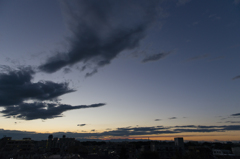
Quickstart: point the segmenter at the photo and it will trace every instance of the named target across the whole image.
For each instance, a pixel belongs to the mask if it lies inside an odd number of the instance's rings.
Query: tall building
[[[184,147],[184,142],[182,137],[178,137],[180,138],[174,138],[175,144],[175,146]]]
[[[49,135],[48,138],[48,140],[52,140],[53,139],[53,135]]]

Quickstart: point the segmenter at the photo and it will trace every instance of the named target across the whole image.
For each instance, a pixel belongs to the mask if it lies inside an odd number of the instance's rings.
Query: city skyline
[[[136,139],[171,140],[175,137],[182,137],[186,140],[213,141],[240,141],[239,133],[240,129],[240,93],[239,89],[240,83],[240,30],[240,0],[219,1],[173,0],[169,1],[165,0],[122,0],[116,1],[104,0],[100,2],[93,0],[83,1],[44,0],[40,1],[16,0],[9,1],[3,0],[0,4],[0,50],[1,54],[0,65],[0,115],[1,121],[0,136],[6,135],[18,139],[25,137],[44,139],[50,134],[60,137],[64,134],[77,139]]]

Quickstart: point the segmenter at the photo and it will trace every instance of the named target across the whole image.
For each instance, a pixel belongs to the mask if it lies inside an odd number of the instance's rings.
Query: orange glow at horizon
[[[126,136],[112,137],[114,136],[103,137],[97,138],[102,140],[121,139],[131,139],[142,140],[140,139],[147,140],[153,140],[166,141],[164,140],[170,141],[174,141],[174,138],[179,137],[183,137],[184,139],[184,141],[207,141],[211,142],[218,141],[240,141],[240,138],[238,132],[229,132],[228,134],[221,132],[217,132],[213,133],[193,133],[183,133],[176,135],[171,135],[173,134],[167,135],[151,135],[145,136],[147,135],[131,136]]]

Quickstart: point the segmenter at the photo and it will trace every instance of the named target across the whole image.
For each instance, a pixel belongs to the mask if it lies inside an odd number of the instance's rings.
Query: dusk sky
[[[30,137],[34,140],[46,139],[50,133],[55,137],[61,137],[64,133],[68,137],[73,137],[77,139],[136,139],[171,140],[175,137],[184,137],[184,140],[227,141],[240,141],[240,0],[96,0],[0,0],[0,121],[0,137],[5,135],[18,139],[25,137]]]

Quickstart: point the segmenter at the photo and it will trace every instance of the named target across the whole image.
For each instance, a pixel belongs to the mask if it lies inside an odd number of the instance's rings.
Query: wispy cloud
[[[142,63],[150,62],[159,60],[164,58],[172,52],[163,52],[161,53],[160,53],[152,55],[146,56],[142,61]]]
[[[209,55],[207,54],[202,55],[193,57],[192,57],[186,60],[188,61],[192,61],[196,60],[203,59],[207,58]]]
[[[169,118],[170,120],[175,119],[177,119],[177,117],[173,117]]]
[[[153,121],[160,121],[162,119],[156,119]]]
[[[240,75],[233,77],[232,80],[240,79]]]

